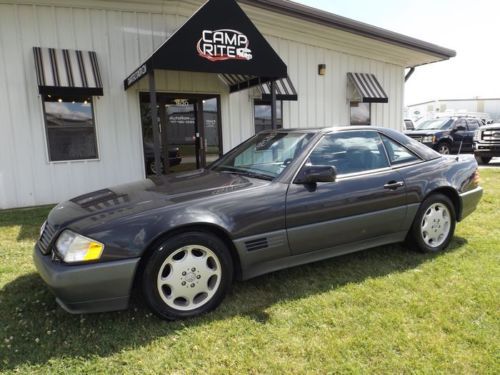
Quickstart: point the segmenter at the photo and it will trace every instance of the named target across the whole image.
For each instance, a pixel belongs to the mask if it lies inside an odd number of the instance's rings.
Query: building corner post
[[[276,96],[276,81],[272,79],[271,84],[271,122],[272,128],[273,130],[277,129],[277,117]]]

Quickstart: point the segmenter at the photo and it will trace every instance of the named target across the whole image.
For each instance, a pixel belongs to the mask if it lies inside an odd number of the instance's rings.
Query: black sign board
[[[236,74],[275,79],[287,77],[287,68],[285,64],[257,29],[235,0],[209,0],[177,31],[158,48],[150,58],[130,75],[124,82],[125,90],[141,78],[151,69],[159,69],[215,73]]]

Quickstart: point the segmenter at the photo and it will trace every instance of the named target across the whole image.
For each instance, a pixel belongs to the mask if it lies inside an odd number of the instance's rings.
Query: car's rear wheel
[[[156,164],[155,163],[154,159],[148,159],[147,163],[146,164],[146,171],[148,175],[151,174],[156,174],[157,172]],[[161,165],[162,171],[163,169]],[[163,158],[162,161],[163,163]]]
[[[170,320],[188,318],[208,312],[219,305],[228,291],[232,282],[233,268],[231,257],[226,245],[217,237],[207,232],[186,232],[169,238],[154,249],[145,266],[142,279],[142,288],[145,299],[152,311],[162,318]]]
[[[476,156],[476,159],[479,164],[484,164],[484,165],[488,164],[491,160],[493,158],[489,157],[484,157]]]
[[[456,214],[453,204],[449,198],[441,194],[433,194],[424,200],[416,215],[408,236],[408,244],[417,250],[424,252],[437,252],[446,248],[449,244],[454,233],[456,222]]]
[[[438,144],[437,151],[441,154],[447,155],[451,154],[451,148],[449,144],[445,142],[441,142],[443,143]]]

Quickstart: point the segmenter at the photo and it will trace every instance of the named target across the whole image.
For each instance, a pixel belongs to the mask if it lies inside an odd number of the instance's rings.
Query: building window
[[[49,161],[64,161],[90,159],[97,159],[98,157],[96,134],[92,101],[92,97],[74,96],[56,96],[46,95],[43,99],[46,131],[49,157]]]
[[[254,100],[254,112],[255,134],[265,130],[272,130],[271,111],[271,102],[259,100]],[[282,129],[282,101],[276,101],[277,128]]]
[[[356,102],[350,102],[350,121],[351,125],[371,125],[371,108],[370,103]]]

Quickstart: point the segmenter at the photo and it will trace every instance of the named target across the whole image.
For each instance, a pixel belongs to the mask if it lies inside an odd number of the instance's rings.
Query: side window
[[[460,119],[456,120],[456,121],[454,125],[454,128],[457,129],[459,127],[464,127],[466,130],[467,126],[466,128],[466,123],[465,119]]]
[[[389,165],[381,140],[377,132],[371,131],[346,131],[325,135],[310,155],[309,162],[312,165],[330,165],[335,167],[339,175],[362,172],[382,168],[388,167]]]
[[[474,119],[469,119],[467,120],[468,130],[470,131],[474,131],[478,129],[479,127],[478,121]]]
[[[383,135],[381,137],[391,164],[396,165],[408,163],[420,160],[420,159],[403,146],[399,144],[391,139]]]
[[[89,159],[97,159],[98,155],[92,98],[79,96],[71,97],[67,96],[61,97],[55,97],[47,94],[43,99],[44,113],[49,156],[49,161],[65,161]]]

